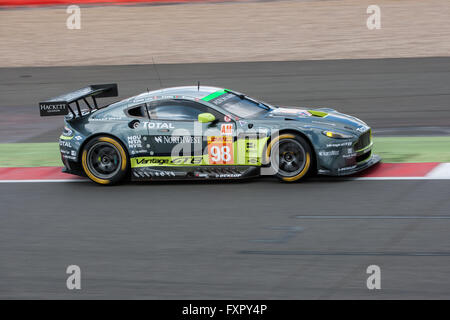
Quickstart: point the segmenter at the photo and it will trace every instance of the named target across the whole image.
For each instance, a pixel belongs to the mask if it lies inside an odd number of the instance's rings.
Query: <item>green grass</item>
[[[0,167],[24,167],[47,166],[62,166],[58,143],[9,143],[7,144],[0,144]]]
[[[379,154],[382,158],[384,162],[450,162],[450,136],[448,137],[378,137],[374,138],[374,153]],[[11,143],[7,144],[0,144],[0,167],[23,167],[46,166],[62,166],[60,156],[58,143]]]
[[[374,138],[374,153],[379,154],[384,162],[450,162],[450,136],[444,137],[378,137]]]

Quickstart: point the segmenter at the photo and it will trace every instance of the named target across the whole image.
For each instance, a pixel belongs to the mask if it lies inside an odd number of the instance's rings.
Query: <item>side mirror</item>
[[[198,115],[198,121],[201,123],[208,123],[212,122],[216,120],[214,115],[210,113],[202,113]]]

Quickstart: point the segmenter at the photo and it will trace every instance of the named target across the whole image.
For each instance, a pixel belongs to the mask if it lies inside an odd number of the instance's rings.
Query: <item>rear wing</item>
[[[118,96],[118,89],[117,84],[99,84],[95,85],[91,85],[73,92],[61,95],[57,97],[39,103],[40,116],[50,116],[67,115],[70,111],[74,118],[83,115],[82,110],[89,113],[95,109],[99,109],[96,98],[110,97],[114,97]],[[80,101],[83,100],[84,104],[87,108],[80,106]],[[91,98],[93,105],[89,104],[87,98]],[[75,114],[73,107],[74,102],[77,112]]]

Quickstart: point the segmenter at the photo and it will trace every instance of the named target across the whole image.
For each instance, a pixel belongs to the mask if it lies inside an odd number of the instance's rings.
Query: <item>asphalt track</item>
[[[426,298],[450,299],[450,206],[448,180],[364,181],[315,180],[297,184],[282,184],[270,178],[236,183],[150,183],[103,187],[88,182],[66,183],[0,183],[0,298],[130,298],[253,299]],[[331,105],[365,119],[376,129],[429,134],[434,130],[443,133],[449,125],[450,113],[449,102],[450,58],[412,59],[186,65],[160,65],[158,69],[164,86],[194,83],[198,79],[204,83],[240,89],[270,102],[290,105]],[[36,101],[89,83],[118,81],[122,97],[150,88],[160,87],[151,65],[114,67],[0,69],[0,134],[2,141],[54,141],[59,134],[60,119],[38,119]],[[82,269],[82,288],[79,292],[66,290],[66,267],[74,264]],[[366,287],[366,268],[373,264],[381,267],[381,290],[370,291]]]
[[[361,118],[374,128],[377,135],[446,135],[450,134],[450,87],[450,58],[414,58],[408,59],[350,60],[236,63],[180,64],[157,65],[157,70],[161,79],[162,87],[185,85],[196,85],[198,80],[203,84],[232,88],[274,104],[300,107],[311,106],[329,106]],[[83,87],[88,84],[118,82],[120,98],[126,97],[161,87],[155,68],[151,65],[26,68],[0,68],[0,142],[55,142],[60,133],[61,121],[60,117],[39,118],[37,102]]]

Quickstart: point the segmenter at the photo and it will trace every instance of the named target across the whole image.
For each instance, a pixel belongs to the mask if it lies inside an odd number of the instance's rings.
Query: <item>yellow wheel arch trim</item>
[[[294,139],[295,137],[294,135],[290,134],[283,134],[276,137],[272,140],[270,142],[267,148],[266,153],[266,160],[269,160],[270,158],[270,153],[273,145],[281,139],[285,139],[289,138]]]
[[[295,176],[291,177],[286,177],[282,178],[282,180],[288,182],[292,182],[297,180],[303,177],[308,171],[310,167],[311,163],[311,157],[309,152],[305,151],[306,155],[306,162],[304,167],[302,171]],[[270,153],[273,145],[277,142],[282,139],[286,139],[291,138],[289,139],[293,139],[296,137],[292,134],[282,134],[273,139],[269,144],[267,148],[266,155],[266,159],[270,160]]]
[[[120,152],[122,159],[121,171],[125,171],[127,166],[127,157],[125,151],[120,143],[113,139],[108,137],[102,137],[98,139],[100,140],[99,141],[107,142],[113,144]],[[87,152],[88,151],[84,150],[82,156],[82,165],[85,172],[88,176],[91,179],[95,182],[102,184],[109,184],[111,180],[105,179],[103,179],[95,177],[90,171],[87,165]]]

